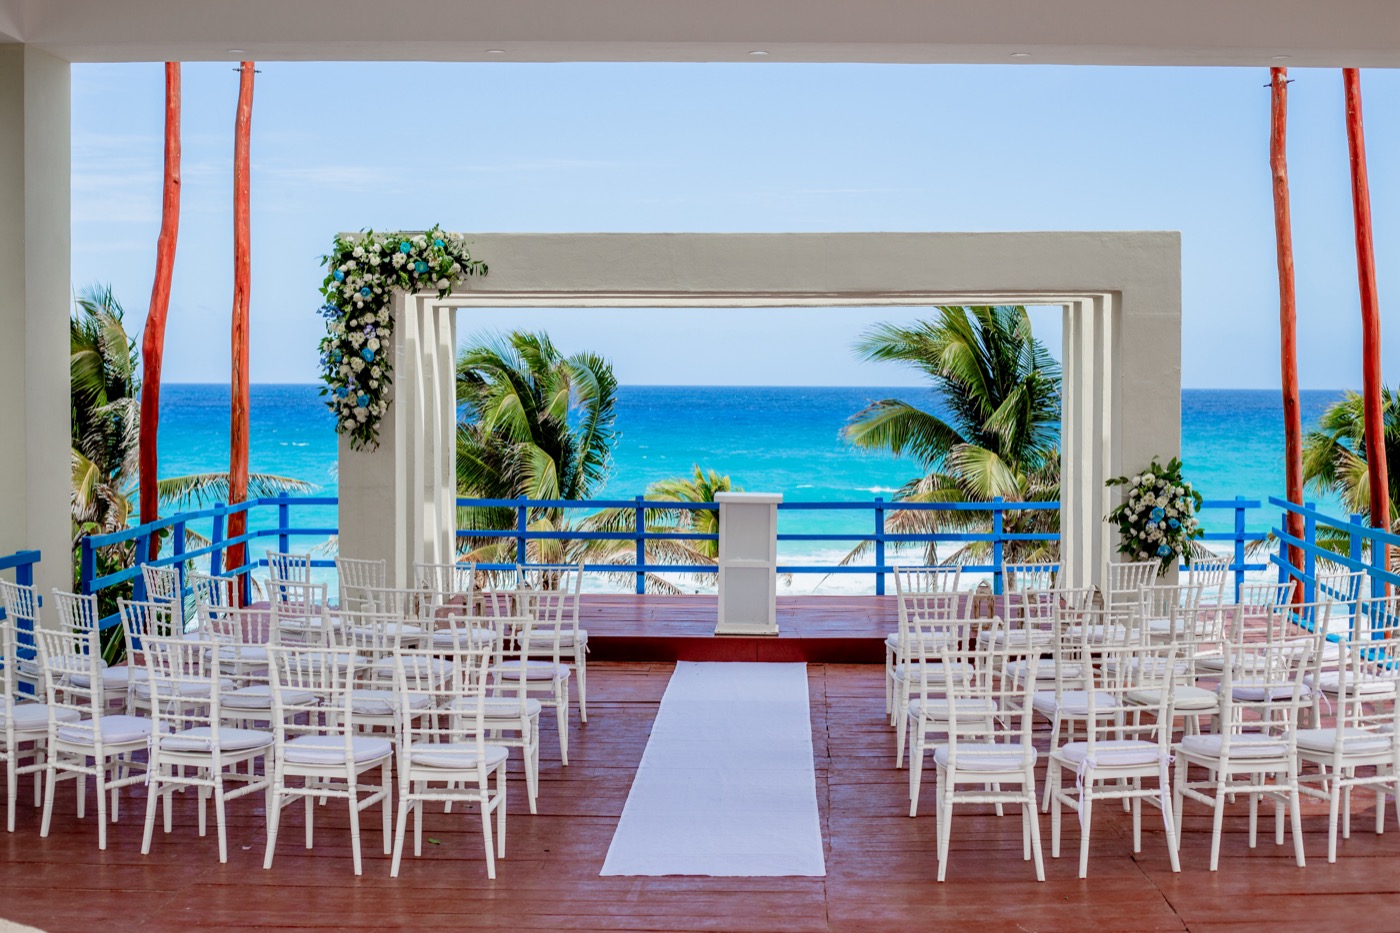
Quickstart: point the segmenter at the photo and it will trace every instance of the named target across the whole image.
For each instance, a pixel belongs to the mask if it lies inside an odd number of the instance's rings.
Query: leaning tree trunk
[[[1390,530],[1390,503],[1385,441],[1380,352],[1380,326],[1368,178],[1363,127],[1359,71],[1348,67],[1343,73],[1359,287],[1362,324],[1364,417],[1371,520],[1372,527]],[[1383,552],[1383,567],[1390,569],[1390,549],[1387,544]]]
[[[249,299],[250,277],[250,137],[254,74],[254,63],[242,61],[235,129],[234,177],[234,292],[231,335],[231,399],[229,504],[234,505],[246,501],[249,465]],[[228,532],[231,538],[246,534],[247,511],[239,511],[229,517]],[[246,564],[247,545],[242,542],[230,548],[229,565],[232,569]]]
[[[179,62],[166,62],[166,98],[162,222],[158,241],[155,276],[142,342],[142,384],[138,444],[139,472],[139,517],[142,524],[159,518],[158,480],[159,476],[158,451],[159,407],[164,340],[178,233],[180,208],[181,118],[181,67]],[[160,546],[159,537],[152,535],[148,555],[137,555],[138,560],[156,558]]]
[[[1281,371],[1285,448],[1285,486],[1287,500],[1299,506],[1303,505],[1302,436],[1297,363],[1296,298],[1289,187],[1286,162],[1287,72],[1286,68],[1271,68],[1270,164],[1272,173],[1279,295]],[[1288,511],[1286,519],[1287,534],[1301,540],[1304,534],[1304,523],[1301,515]],[[1290,544],[1287,559],[1293,567],[1302,567],[1303,561],[1301,549]]]

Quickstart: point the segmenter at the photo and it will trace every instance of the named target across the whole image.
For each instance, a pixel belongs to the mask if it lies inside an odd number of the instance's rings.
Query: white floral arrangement
[[[1188,542],[1203,535],[1196,513],[1202,506],[1202,497],[1182,475],[1182,463],[1175,457],[1163,467],[1155,457],[1146,471],[1130,477],[1117,477],[1107,481],[1107,486],[1127,486],[1126,499],[1108,514],[1107,520],[1116,524],[1120,535],[1119,552],[1134,560],[1157,559],[1160,563],[1159,576],[1183,558],[1188,565],[1192,553]]]
[[[378,425],[389,405],[393,371],[391,301],[396,288],[411,293],[436,291],[439,298],[449,294],[454,284],[467,276],[486,276],[488,265],[471,257],[464,237],[434,228],[422,233],[365,231],[335,238],[332,251],[321,259],[327,271],[321,290],[327,334],[319,344],[325,402],[337,417],[337,433],[349,434],[353,449],[375,449],[378,445]]]

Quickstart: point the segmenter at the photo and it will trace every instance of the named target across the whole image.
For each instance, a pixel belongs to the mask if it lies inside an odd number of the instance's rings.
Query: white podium
[[[777,506],[782,500],[781,494],[723,492],[715,495],[719,508],[718,607],[717,635],[778,635],[778,627],[776,622]]]

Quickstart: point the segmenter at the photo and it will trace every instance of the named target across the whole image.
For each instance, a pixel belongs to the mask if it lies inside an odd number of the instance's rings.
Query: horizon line
[[[761,388],[830,389],[893,388],[932,389],[932,385],[922,384],[844,384],[728,383],[721,384],[677,383],[618,383],[621,388],[673,388],[696,389]],[[1182,386],[1181,391],[1282,392],[1280,387],[1183,386]],[[250,382],[250,386],[318,387],[324,384],[318,381],[268,381],[256,380]],[[229,382],[205,382],[162,380],[162,386],[230,386]],[[1299,387],[1301,392],[1330,392],[1361,391],[1359,387],[1344,387]]]

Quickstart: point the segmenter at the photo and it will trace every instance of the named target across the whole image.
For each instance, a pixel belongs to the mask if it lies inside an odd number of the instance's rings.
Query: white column
[[[405,586],[412,582],[414,561],[443,562],[453,560],[455,535],[455,325],[452,309],[432,306],[431,299],[399,294],[393,300],[393,346],[394,374],[391,404],[380,425],[380,447],[374,451],[353,451],[343,437],[340,444],[340,551],[343,556],[386,560],[390,585]]]
[[[27,548],[41,550],[43,559],[35,578],[40,591],[71,588],[69,352],[68,321],[70,305],[70,63],[26,45],[0,45],[0,324],[5,334],[0,346],[0,554]]]
[[[776,622],[777,506],[782,500],[781,494],[747,493],[719,493],[714,497],[719,506],[718,606],[717,635],[778,635],[778,627]]]

